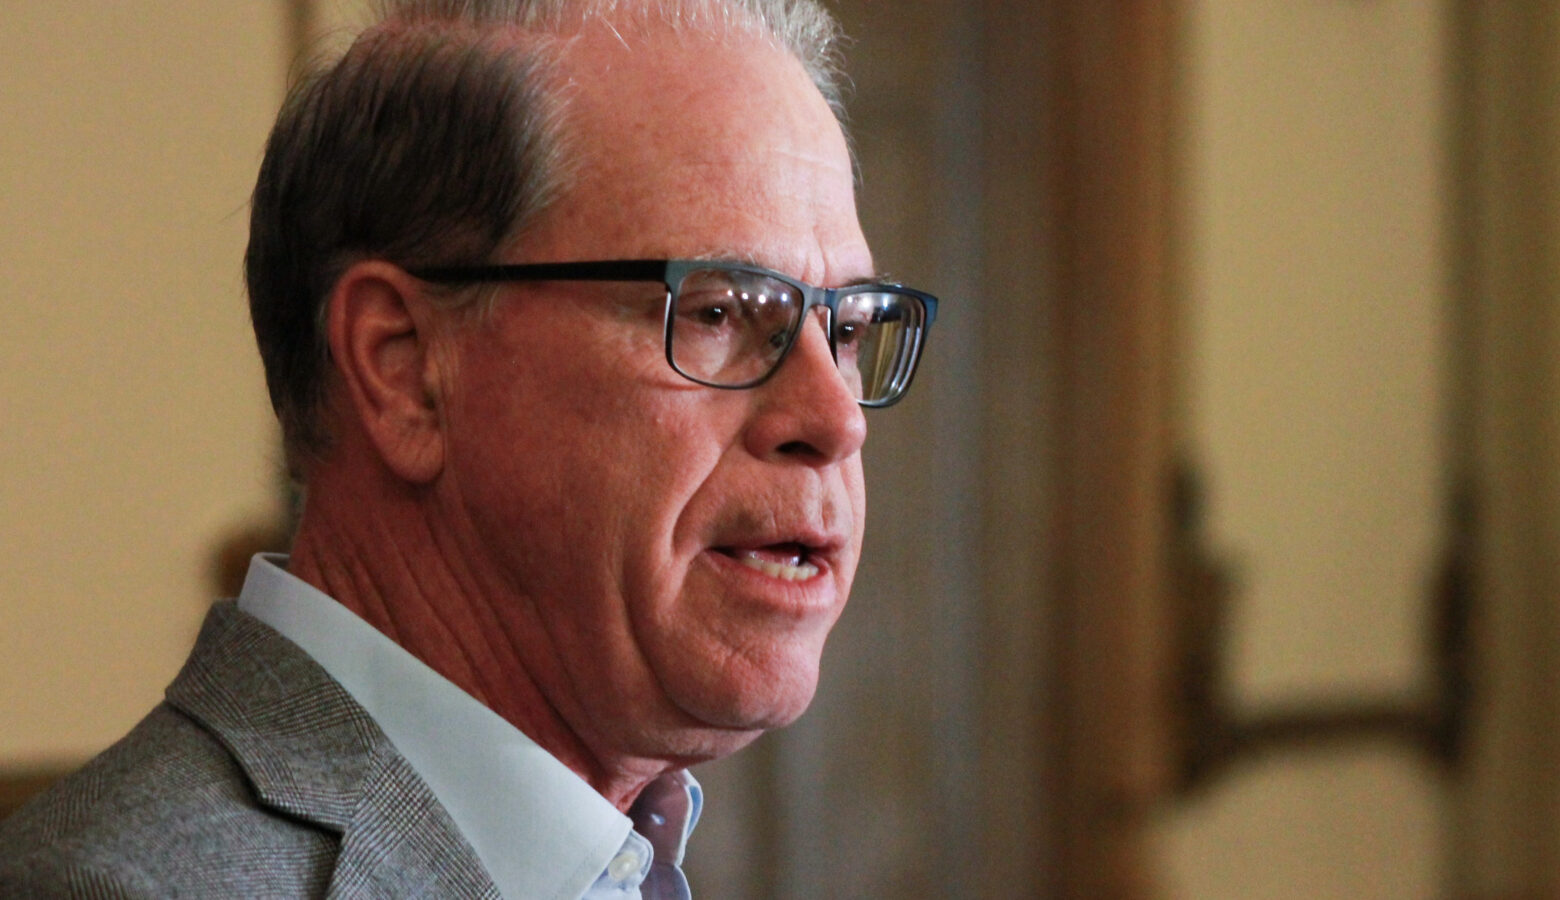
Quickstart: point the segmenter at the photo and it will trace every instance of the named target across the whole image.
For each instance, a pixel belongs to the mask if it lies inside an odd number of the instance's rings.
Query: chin
[[[757,733],[791,724],[805,712],[815,693],[818,677],[816,665],[778,673],[770,673],[770,677],[759,679],[743,679],[738,683],[706,685],[703,690],[691,691],[673,699],[681,709],[699,722],[722,730]]]
[[[747,746],[767,731],[791,724],[805,712],[813,696],[817,681],[815,667],[810,675],[796,673],[761,684],[761,689],[743,690],[732,684],[707,684],[684,692],[668,691],[667,697],[676,709],[675,717],[681,721],[676,726],[664,721],[643,736],[650,741],[642,747],[649,755],[675,759],[682,765],[693,765],[725,757]]]

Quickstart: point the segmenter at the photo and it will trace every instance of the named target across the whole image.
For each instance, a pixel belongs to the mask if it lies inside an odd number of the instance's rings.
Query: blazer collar
[[[167,690],[167,701],[209,730],[223,744],[247,776],[260,804],[341,835],[342,843],[331,891],[332,896],[406,896],[499,897],[481,864],[435,797],[355,700],[301,649],[227,600],[212,606],[187,664]]]

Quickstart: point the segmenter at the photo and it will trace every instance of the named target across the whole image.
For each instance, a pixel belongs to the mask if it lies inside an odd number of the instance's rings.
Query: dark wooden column
[[[1137,898],[1153,894],[1143,841],[1146,813],[1169,780],[1163,697],[1168,547],[1170,519],[1173,301],[1171,171],[1173,16],[1170,0],[1085,3],[1051,0],[1043,4],[1052,55],[1049,61],[1051,154],[1048,159],[1054,251],[1057,448],[1052,695],[1053,758],[1046,782],[1056,824],[1057,898]]]

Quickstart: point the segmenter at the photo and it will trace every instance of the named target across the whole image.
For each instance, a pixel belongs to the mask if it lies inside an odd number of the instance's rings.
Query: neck
[[[666,761],[629,758],[598,752],[581,737],[549,697],[545,666],[545,635],[541,629],[506,628],[495,613],[495,601],[529,607],[527,599],[460,563],[458,529],[442,527],[432,492],[378,479],[374,485],[326,467],[311,476],[308,497],[292,550],[290,572],[324,592],[511,723],[594,787],[621,810],[626,810],[647,783],[674,766]]]

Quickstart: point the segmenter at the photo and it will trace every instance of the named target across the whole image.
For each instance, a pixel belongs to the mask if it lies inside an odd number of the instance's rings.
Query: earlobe
[[[357,423],[386,466],[404,481],[420,484],[433,480],[443,468],[444,439],[430,309],[413,278],[392,264],[372,259],[354,264],[338,279],[329,301],[326,329],[331,353],[345,387]]]

